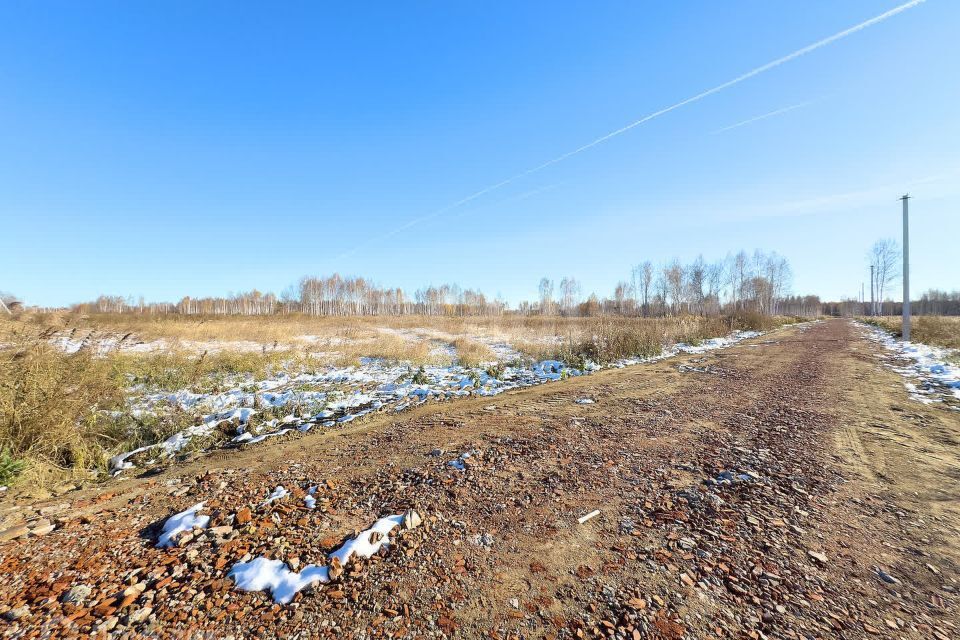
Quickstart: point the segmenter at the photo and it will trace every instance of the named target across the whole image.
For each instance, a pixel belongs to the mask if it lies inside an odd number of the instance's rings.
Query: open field
[[[467,358],[483,356],[496,360],[481,348],[495,349],[502,344],[532,358],[554,356],[559,345],[580,343],[615,331],[645,337],[662,343],[691,342],[741,329],[754,330],[777,327],[786,320],[751,313],[737,316],[686,316],[662,318],[605,318],[513,315],[468,317],[426,316],[373,316],[323,317],[294,314],[263,316],[216,316],[52,313],[36,315],[29,320],[38,330],[56,337],[67,347],[77,348],[85,344],[95,349],[146,352],[158,350],[213,351],[247,351],[294,350],[310,353],[329,363],[342,363],[376,354],[421,364],[447,362],[467,352]],[[609,357],[628,357],[630,353],[610,353]]]
[[[0,372],[6,383],[0,386],[0,444],[6,464],[0,464],[0,485],[19,479],[33,486],[60,482],[65,475],[81,480],[187,457],[221,446],[239,447],[314,427],[329,428],[379,412],[402,410],[425,402],[477,395],[492,396],[504,391],[576,375],[604,366],[621,366],[683,350],[720,346],[738,330],[773,328],[791,320],[753,315],[732,318],[687,316],[651,319],[497,317],[458,319],[440,317],[322,318],[300,316],[216,317],[38,314],[0,322]]]
[[[3,536],[20,538],[0,543],[0,599],[9,634],[194,634],[261,636],[532,638],[579,637],[725,638],[753,637],[952,638],[958,635],[960,412],[910,399],[900,374],[879,360],[881,347],[849,321],[832,320],[790,328],[713,351],[678,354],[672,358],[456,403],[423,405],[401,414],[377,414],[339,429],[298,434],[267,447],[221,453],[98,487],[30,501],[22,491],[8,495]],[[379,518],[413,509],[417,515],[386,531],[392,543],[367,559],[357,554],[342,573],[326,566],[328,554]],[[193,531],[174,534],[175,547],[155,547],[169,516],[202,502]]]

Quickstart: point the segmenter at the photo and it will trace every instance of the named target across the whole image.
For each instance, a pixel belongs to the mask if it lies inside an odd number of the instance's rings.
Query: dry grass
[[[82,317],[65,313],[25,315],[18,320],[0,319],[0,475],[28,463],[19,481],[42,483],[58,474],[104,472],[108,456],[159,440],[193,423],[186,413],[134,417],[123,411],[126,393],[133,384],[145,389],[190,389],[196,392],[219,392],[235,385],[239,373],[262,379],[280,370],[309,370],[328,363],[355,364],[364,356],[417,365],[458,363],[472,368],[497,360],[488,343],[503,342],[535,359],[558,358],[579,366],[587,359],[602,363],[621,358],[654,355],[673,342],[699,343],[704,338],[726,334],[735,329],[770,328],[786,320],[751,316],[732,318],[686,316],[666,318],[578,318],[544,317],[439,318],[431,317],[368,318],[317,318],[298,316],[191,318],[176,316],[99,315]],[[63,353],[50,344],[51,336],[64,335],[81,340],[86,336],[119,338],[129,333],[144,341],[163,339],[165,348],[152,352],[112,351],[98,355],[94,338],[74,354]],[[264,348],[238,348],[241,340],[256,343]],[[322,355],[310,351],[317,347],[336,350]]]
[[[916,316],[912,318],[911,335],[911,341],[953,349],[960,349],[960,317],[954,316]],[[862,318],[864,321],[887,330],[897,337],[901,337],[902,321],[901,316],[885,316],[879,317]]]
[[[298,314],[267,316],[203,316],[112,314],[49,314],[29,320],[41,330],[71,330],[78,335],[89,333],[119,337],[129,335],[141,341],[163,340],[171,349],[215,350],[221,342],[223,348],[236,349],[240,341],[250,342],[254,350],[287,350],[337,352],[339,361],[351,362],[362,356],[376,356],[419,363],[438,362],[438,355],[428,353],[448,345],[457,349],[465,362],[482,362],[491,357],[482,341],[501,341],[513,346],[524,345],[524,352],[534,355],[558,343],[584,339],[606,324],[614,323],[626,331],[644,334],[650,331],[663,333],[665,342],[720,334],[738,328],[766,329],[782,324],[782,320],[754,314],[747,314],[732,318],[685,316],[665,318],[577,318],[553,316],[429,317],[422,316],[342,317],[315,317]],[[416,342],[426,342],[429,346],[425,352]]]
[[[476,367],[496,361],[496,356],[492,350],[486,345],[480,342],[464,337],[458,337],[451,343],[456,350],[456,357],[459,364],[466,367]]]
[[[342,364],[355,363],[362,357],[380,358],[390,362],[407,362],[417,365],[444,363],[444,357],[431,353],[431,345],[425,342],[408,339],[400,335],[389,333],[382,333],[372,341],[340,345],[338,349],[343,355],[341,359]]]
[[[102,465],[111,447],[127,439],[116,422],[101,419],[102,411],[120,407],[123,401],[122,385],[109,361],[94,357],[84,350],[68,356],[28,334],[7,334],[10,347],[0,351],[0,446],[15,460],[29,460],[28,469],[34,480],[39,480],[56,470],[66,471],[92,469]]]
[[[231,385],[231,378],[243,373],[263,378],[281,367],[311,366],[309,358],[289,352],[222,352],[200,355],[179,351],[152,353],[109,352],[104,358],[85,348],[69,355],[55,348],[39,328],[50,324],[0,320],[0,451],[0,484],[7,484],[19,473],[18,482],[40,485],[61,480],[65,476],[87,477],[105,472],[107,460],[111,455],[162,439],[194,422],[189,414],[174,411],[161,415],[133,416],[124,410],[127,391],[131,385],[142,385],[148,389],[190,389],[200,392],[221,391]]]
[[[643,358],[658,355],[664,347],[680,342],[697,345],[707,338],[725,335],[735,330],[767,330],[795,321],[791,318],[763,316],[753,314],[730,317],[679,316],[663,318],[579,318],[577,323],[564,326],[566,334],[562,341],[519,342],[519,348],[536,359],[553,358],[581,365],[588,360],[602,364],[620,359],[635,357]]]

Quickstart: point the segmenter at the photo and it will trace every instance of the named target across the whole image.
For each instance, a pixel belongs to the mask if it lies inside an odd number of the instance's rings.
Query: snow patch
[[[234,565],[229,574],[236,584],[236,588],[243,591],[258,591],[269,590],[277,603],[286,604],[291,601],[296,593],[313,584],[329,582],[329,570],[327,566],[306,565],[300,573],[292,572],[285,563],[279,560],[271,560],[261,556],[246,562],[241,562]]]
[[[184,511],[176,514],[167,519],[162,532],[158,539],[157,547],[163,548],[167,547],[176,546],[176,538],[181,532],[188,531],[195,529],[206,529],[210,520],[210,516],[204,515],[199,515],[199,511],[204,507],[205,502],[201,502]]]
[[[134,388],[127,412],[135,416],[158,415],[181,411],[197,415],[199,424],[174,434],[162,442],[117,455],[109,461],[115,475],[134,466],[131,456],[155,449],[158,458],[171,456],[182,450],[193,438],[209,436],[224,424],[237,424],[230,445],[255,444],[286,433],[295,428],[305,432],[315,426],[326,428],[342,425],[377,411],[386,410],[398,412],[435,400],[439,401],[468,396],[493,396],[511,390],[582,375],[602,368],[595,363],[586,362],[582,371],[556,359],[531,363],[518,361],[500,368],[495,378],[482,368],[430,365],[423,368],[425,382],[413,383],[414,369],[410,365],[363,357],[359,366],[327,367],[321,370],[296,374],[280,373],[262,381],[247,375],[239,375],[224,381],[233,387],[219,393],[198,393],[188,390],[155,392]],[[753,331],[738,331],[724,337],[708,339],[697,345],[675,344],[654,357],[621,359],[604,367],[617,368],[658,361],[680,353],[699,353],[732,345],[762,333]],[[269,419],[254,425],[253,418],[261,413],[269,414],[281,407],[291,407],[292,411],[282,419]]]
[[[957,357],[956,351],[914,342],[899,340],[885,330],[869,325],[858,323],[865,331],[868,338],[882,346],[888,354],[885,358],[887,366],[905,378],[904,384],[911,398],[924,403],[943,402],[945,398],[960,400],[960,366],[949,361]],[[908,362],[906,366],[902,366],[904,361]]]
[[[311,585],[330,583],[329,566],[306,565],[299,573],[291,571],[287,565],[281,561],[268,559],[261,556],[248,561],[235,564],[228,574],[235,582],[238,589],[245,591],[256,591],[269,590],[277,603],[286,604],[290,602],[296,593]],[[328,556],[328,562],[338,561],[341,565],[345,565],[353,555],[367,559],[389,544],[389,534],[404,522],[404,514],[398,514],[378,519],[374,525],[347,542]],[[378,540],[373,539],[374,533],[378,534]]]

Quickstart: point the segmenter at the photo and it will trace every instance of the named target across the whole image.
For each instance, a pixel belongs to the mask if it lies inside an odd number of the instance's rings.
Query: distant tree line
[[[521,303],[518,310],[524,313],[575,315],[585,316],[608,314],[639,316],[659,316],[683,314],[716,315],[721,313],[749,311],[772,315],[781,314],[816,315],[819,311],[819,300],[815,297],[796,298],[789,295],[792,275],[788,261],[775,253],[765,253],[758,250],[751,255],[743,251],[709,263],[701,256],[691,263],[683,265],[678,258],[656,266],[650,260],[637,265],[631,270],[630,279],[618,282],[611,297],[600,299],[594,293],[582,300],[580,285],[575,278],[564,277],[556,288],[550,278],[541,278],[538,301]]]
[[[851,317],[882,314],[896,317],[902,313],[902,302],[886,300],[879,304],[872,310],[870,300],[847,299],[836,302],[825,302],[822,306],[823,315],[842,317]],[[922,294],[920,298],[911,301],[911,313],[918,316],[929,315],[960,316],[960,291],[947,292],[932,289]]]
[[[447,284],[419,289],[409,298],[401,288],[382,288],[363,278],[344,277],[335,274],[328,277],[304,277],[295,285],[284,290],[280,296],[255,290],[219,297],[194,298],[187,296],[175,303],[163,302],[146,303],[142,297],[135,301],[132,297],[102,295],[93,301],[72,306],[74,310],[82,312],[203,315],[270,315],[280,313],[300,313],[322,316],[391,315],[442,315],[459,316],[500,315],[508,309],[503,300],[490,300],[482,293],[453,284]]]
[[[508,312],[529,315],[593,316],[600,315],[657,316],[685,314],[710,315],[745,312],[813,316],[820,314],[820,300],[815,296],[794,296],[790,294],[792,274],[788,261],[779,255],[758,250],[750,254],[743,251],[709,263],[701,256],[686,265],[677,258],[658,265],[645,261],[635,266],[627,278],[618,282],[610,296],[601,298],[594,293],[584,296],[581,284],[575,277],[563,277],[558,284],[546,276],[539,281],[537,300],[522,302],[513,310],[501,299],[490,299],[481,292],[449,284],[418,289],[411,296],[399,288],[383,288],[364,278],[335,275],[324,277],[305,277],[278,295],[253,290],[223,297],[183,298],[178,302],[147,302],[142,298],[103,295],[90,302],[74,305],[75,310],[82,312],[203,315],[265,315],[281,313],[300,313],[321,316],[388,315],[477,316],[501,315]]]

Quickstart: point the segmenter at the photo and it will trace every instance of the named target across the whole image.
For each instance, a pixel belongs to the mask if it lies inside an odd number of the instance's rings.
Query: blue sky
[[[340,272],[406,288],[452,281],[515,301],[535,295],[539,277],[576,276],[587,290],[606,294],[639,261],[720,257],[739,248],[777,251],[792,261],[795,291],[831,298],[857,293],[866,269],[864,254],[875,238],[900,235],[900,193],[911,192],[913,290],[960,287],[960,161],[959,2],[931,0],[794,60],[642,124],[610,140],[418,224],[405,225],[670,105],[898,6],[899,1],[746,2],[304,3],[165,2],[4,2],[0,6],[0,287],[39,305],[61,305],[108,293],[162,300],[259,288],[278,292],[304,275]]]

